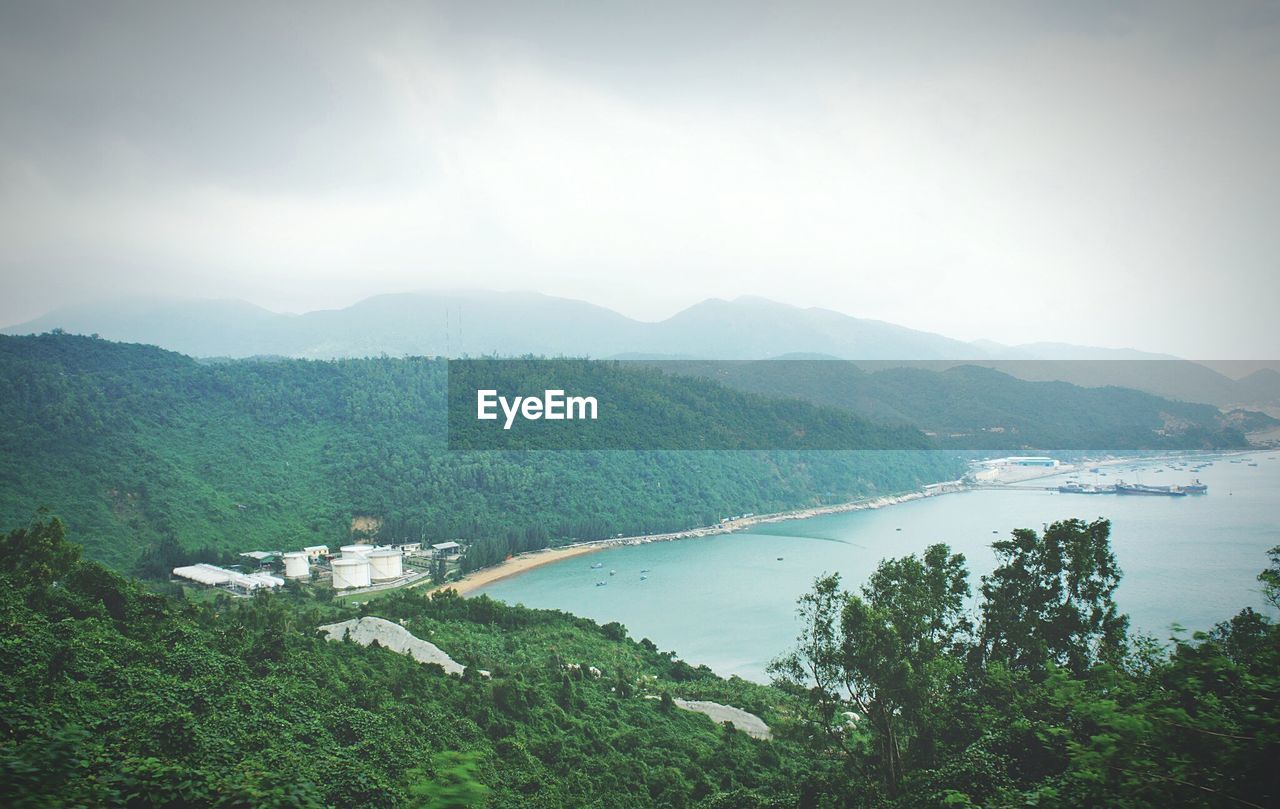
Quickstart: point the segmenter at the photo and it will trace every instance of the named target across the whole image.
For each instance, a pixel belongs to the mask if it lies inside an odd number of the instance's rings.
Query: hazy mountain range
[[[1068,381],[1087,386],[1123,385],[1174,398],[1218,405],[1262,405],[1280,401],[1280,373],[1270,367],[1248,373],[1181,361],[1169,355],[1053,343],[1008,346],[988,341],[969,342],[820,308],[802,308],[754,297],[705,300],[659,322],[643,322],[591,303],[528,292],[459,291],[379,295],[345,308],[296,315],[276,313],[239,300],[134,300],[67,307],[1,330],[9,334],[42,333],[56,328],[118,341],[151,344],[197,357],[256,357],[331,358],[385,355],[518,356],[523,354],[660,359],[761,359],[787,356],[885,361],[960,361],[990,365],[1025,379]]]

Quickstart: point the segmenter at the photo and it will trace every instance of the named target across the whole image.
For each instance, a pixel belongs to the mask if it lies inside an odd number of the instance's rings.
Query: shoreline
[[[425,595],[452,588],[464,597],[479,588],[539,567],[566,559],[611,548],[730,534],[753,526],[848,512],[881,508],[947,493],[965,491],[971,488],[955,482],[946,484],[932,484],[933,490],[921,490],[842,503],[746,517],[716,526],[706,526],[673,532],[620,537],[576,543],[572,545],[531,551],[511,557],[495,565],[472,572],[460,580],[430,588]]]
[[[546,565],[610,548],[728,534],[758,525],[769,524],[829,515],[877,509],[937,496],[993,488],[1100,467],[1105,467],[1196,455],[1219,457],[1255,453],[1259,448],[1246,450],[1237,450],[1202,452],[1184,452],[1167,455],[1132,457],[1066,464],[1042,471],[1031,469],[1014,479],[978,484],[955,481],[928,484],[923,488],[904,493],[867,498],[841,503],[752,516],[714,526],[707,526],[673,532],[594,540],[522,553],[491,566],[474,571],[457,581],[429,588],[424,595],[451,589],[464,597],[485,586]]]

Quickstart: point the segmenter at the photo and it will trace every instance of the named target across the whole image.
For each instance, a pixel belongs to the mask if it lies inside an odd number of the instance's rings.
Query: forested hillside
[[[733,388],[769,396],[790,396],[818,405],[835,407],[878,422],[906,424],[935,434],[939,446],[984,449],[1038,448],[1047,450],[1196,449],[1243,447],[1247,443],[1237,424],[1211,405],[1176,401],[1122,386],[1083,387],[1060,381],[1028,381],[994,369],[975,365],[902,367],[821,360],[782,360],[758,362],[670,362],[657,365],[673,373],[706,376]],[[1173,379],[1186,372],[1168,363],[1147,363],[1142,369],[1149,375],[1162,369]],[[1268,423],[1275,422],[1263,413],[1251,413],[1248,417]],[[1090,367],[1106,363],[1078,363]]]
[[[433,641],[470,668],[461,678],[390,651],[321,639],[317,625],[359,615],[354,609],[290,593],[196,605],[156,595],[93,562],[81,562],[58,521],[44,518],[0,541],[0,644],[5,662],[0,680],[0,805],[8,807],[100,806],[339,807],[630,807],[711,805],[729,808],[791,803],[804,781],[804,757],[793,743],[759,741],[672,706],[670,696],[731,702],[774,722],[787,703],[779,692],[739,680],[725,681],[627,637],[624,627],[447,594],[428,599],[411,590],[377,602],[378,613]]]
[[[983,580],[975,608],[964,558],[937,544],[921,555],[886,561],[856,594],[842,590],[837,576],[824,576],[801,602],[801,643],[774,665],[780,681],[772,687],[719,678],[627,635],[625,627],[453,595],[403,591],[357,609],[317,588],[198,603],[156,594],[78,555],[58,520],[43,516],[0,540],[0,805],[15,807],[89,806],[172,807],[696,807],[700,809],[854,809],[882,807],[1274,806],[1280,797],[1275,762],[1280,749],[1280,636],[1267,617],[1247,609],[1214,630],[1163,648],[1128,633],[1111,597],[1119,580],[1106,521],[1055,523],[1039,533],[1021,529],[995,545],[1000,565]],[[459,677],[376,646],[322,640],[316,626],[372,612],[432,641],[470,668]],[[676,707],[674,698],[710,700],[752,712],[771,726],[772,740],[760,740]],[[1280,547],[1260,577],[1268,603],[1280,606]]]
[[[923,483],[957,477],[964,467],[956,456],[929,452],[459,452],[446,449],[445,363],[428,359],[292,360],[203,364],[156,348],[60,334],[0,340],[0,527],[25,524],[36,506],[47,505],[77,527],[90,556],[129,570],[148,547],[225,550],[282,549],[347,541],[354,517],[379,520],[379,539],[460,539],[472,542],[472,564],[481,564],[548,543],[707,525],[729,514],[779,510],[915,488]],[[742,393],[722,390],[699,401],[707,421],[741,425],[776,416]],[[863,430],[866,423],[836,414],[852,429]]]

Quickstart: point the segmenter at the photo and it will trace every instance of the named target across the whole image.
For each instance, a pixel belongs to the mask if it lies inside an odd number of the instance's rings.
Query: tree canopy
[[[838,575],[821,576],[798,604],[803,627],[796,649],[773,664],[777,685],[803,702],[802,720],[792,730],[793,738],[814,750],[814,779],[826,790],[845,790],[848,806],[1272,806],[1280,797],[1280,783],[1274,763],[1280,753],[1280,628],[1249,608],[1207,633],[1173,639],[1171,648],[1128,635],[1126,617],[1118,613],[1112,596],[1121,578],[1110,549],[1110,523],[1066,520],[1038,532],[1022,529],[996,544],[999,565],[983,582],[977,625],[970,625],[963,602],[969,592],[963,559],[939,544],[923,555],[886,560],[858,594],[841,590]],[[1259,576],[1274,604],[1279,547],[1271,552],[1271,566]]]

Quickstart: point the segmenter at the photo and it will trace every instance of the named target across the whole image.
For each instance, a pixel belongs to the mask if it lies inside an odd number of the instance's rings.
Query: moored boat
[[[1114,486],[1101,486],[1093,484],[1080,484],[1079,483],[1062,485],[1057,488],[1060,493],[1081,494],[1095,495],[1096,494],[1110,494],[1115,493]]]
[[[1114,488],[1117,494],[1126,495],[1159,496],[1171,496],[1175,497],[1186,496],[1187,492],[1181,489],[1167,486],[1157,486],[1138,484],[1128,484],[1121,481],[1116,484]]]

